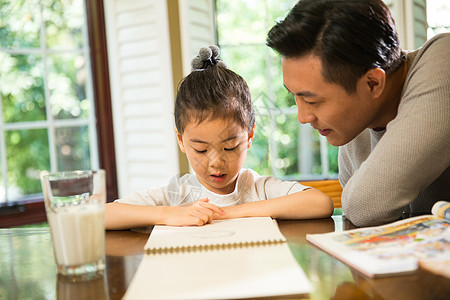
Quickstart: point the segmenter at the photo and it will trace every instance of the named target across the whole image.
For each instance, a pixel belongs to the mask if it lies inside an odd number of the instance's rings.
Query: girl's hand
[[[177,226],[185,226],[194,225],[201,226],[209,223],[218,216],[221,216],[225,214],[225,211],[221,208],[209,203],[209,198],[205,198],[196,201],[188,205],[182,206],[176,206],[170,207],[168,214],[166,218],[166,225]]]

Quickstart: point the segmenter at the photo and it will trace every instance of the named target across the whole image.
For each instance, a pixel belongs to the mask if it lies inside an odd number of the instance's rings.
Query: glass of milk
[[[103,273],[105,266],[105,260],[104,241],[105,237],[104,220],[104,212],[106,197],[105,170],[83,170],[81,171],[70,171],[51,173],[45,172],[41,173],[41,180],[44,197],[46,214],[50,229],[53,243],[53,247],[58,273],[69,276],[95,277]]]

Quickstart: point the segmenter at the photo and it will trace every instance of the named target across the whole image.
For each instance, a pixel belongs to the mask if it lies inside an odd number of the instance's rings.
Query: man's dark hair
[[[284,20],[278,23],[268,32],[267,45],[286,58],[299,58],[303,56],[312,54],[320,58],[322,63],[322,74],[325,80],[343,86],[347,92],[352,93],[356,90],[356,84],[359,78],[369,70],[378,67],[384,70],[388,75],[397,70],[402,63],[402,55],[393,18],[387,6],[380,0],[300,0],[292,9]]]
[[[219,65],[213,65],[202,69],[193,71],[180,82],[176,98],[174,113],[176,126],[179,133],[183,133],[188,122],[193,121],[200,123],[206,120],[214,120],[220,118],[230,118],[237,122],[243,128],[251,131],[255,123],[255,114],[251,99],[250,91],[245,81],[241,76],[230,70]]]

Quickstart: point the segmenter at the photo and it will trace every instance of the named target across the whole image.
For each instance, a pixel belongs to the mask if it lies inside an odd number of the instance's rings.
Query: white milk
[[[75,206],[56,209],[57,213],[47,210],[47,218],[49,223],[53,241],[56,260],[58,265],[72,266],[90,263],[94,263],[100,260],[104,253],[104,207],[96,205],[84,205],[79,207]]]

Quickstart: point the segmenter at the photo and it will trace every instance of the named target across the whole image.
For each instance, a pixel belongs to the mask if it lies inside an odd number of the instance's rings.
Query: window
[[[84,15],[84,4],[82,0],[66,1],[50,0],[40,1],[2,1],[1,8],[2,18],[0,64],[1,115],[0,120],[2,129],[1,136],[1,181],[0,202],[12,202],[41,193],[39,174],[40,170],[68,170],[98,168],[98,157],[96,141],[95,118],[90,74],[89,53]]]
[[[246,166],[266,175],[270,174],[283,179],[312,179],[333,178],[337,177],[337,147],[332,146],[309,125],[301,125],[297,119],[297,110],[293,96],[288,94],[282,83],[281,64],[280,57],[271,49],[265,45],[267,33],[274,24],[276,20],[284,17],[296,1],[292,0],[281,1],[277,0],[256,0],[238,1],[216,0],[217,16],[218,42],[221,49],[221,56],[231,69],[241,75],[248,83],[251,91],[256,113],[256,129],[255,138],[246,160]]]
[[[441,33],[450,32],[450,4],[448,0],[427,0],[427,21],[428,25],[427,38],[429,39],[435,35]]]
[[[8,226],[45,220],[39,174],[41,170],[59,171],[64,170],[106,168],[108,176],[108,199],[114,198],[117,194],[115,183],[115,165],[109,93],[109,86],[107,68],[100,64],[106,64],[106,44],[104,40],[103,5],[93,1],[75,0],[30,0],[13,1],[0,1],[0,173],[0,213],[2,217],[0,226]],[[25,216],[18,214],[26,211],[34,216]],[[97,61],[99,55],[104,57],[104,61]],[[93,43],[94,51],[89,47],[89,42]],[[87,20],[91,27],[88,34]],[[5,214],[11,221],[5,222]],[[94,68],[90,70],[92,58]],[[39,216],[34,215],[34,209]]]
[[[230,68],[242,76],[250,86],[257,117],[255,140],[248,154],[246,165],[262,174],[269,174],[286,179],[292,178],[297,179],[336,178],[338,171],[337,158],[338,148],[331,145],[309,125],[302,125],[297,120],[297,110],[293,97],[286,92],[282,81],[280,57],[265,45],[267,33],[277,20],[282,20],[297,0],[242,0],[238,1],[216,0],[218,42],[221,49],[221,56]],[[446,0],[429,0],[425,1],[407,0],[399,1],[385,0],[393,12],[400,30],[401,40],[410,34],[421,38],[411,42],[422,46],[425,39],[438,33],[450,31],[450,3]],[[403,29],[402,21],[411,15],[404,15],[406,7],[410,9],[414,22]],[[426,20],[428,24],[428,37],[421,35],[426,29]],[[425,8],[427,16],[425,19]]]

